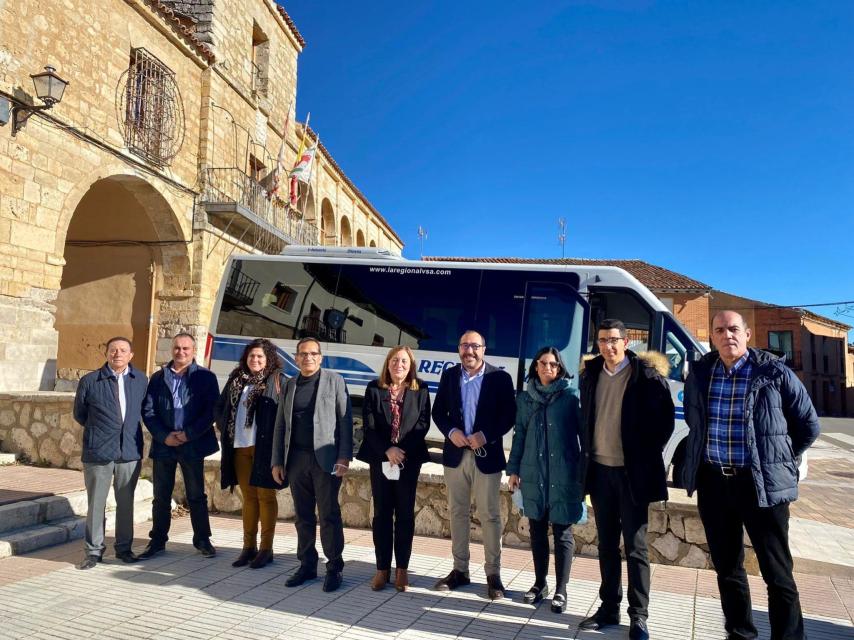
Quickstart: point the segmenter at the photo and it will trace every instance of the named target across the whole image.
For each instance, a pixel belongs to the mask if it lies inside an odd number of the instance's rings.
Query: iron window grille
[[[119,85],[120,96],[119,113],[126,145],[131,152],[158,166],[168,165],[177,154],[183,143],[185,125],[182,101],[174,72],[156,57],[144,48],[134,48],[132,52],[125,82]]]

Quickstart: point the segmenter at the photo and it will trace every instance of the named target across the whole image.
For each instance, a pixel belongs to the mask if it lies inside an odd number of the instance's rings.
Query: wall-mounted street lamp
[[[23,128],[26,122],[34,112],[47,110],[51,108],[62,99],[65,89],[69,83],[55,73],[55,68],[51,66],[46,66],[44,71],[30,76],[33,80],[36,95],[45,105],[33,106],[17,103],[12,106],[12,136],[15,136],[18,131]]]

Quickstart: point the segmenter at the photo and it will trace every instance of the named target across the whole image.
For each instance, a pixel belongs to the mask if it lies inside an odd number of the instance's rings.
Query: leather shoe
[[[453,569],[446,577],[441,579],[434,584],[434,590],[443,591],[450,591],[462,586],[470,585],[470,578],[464,573],[455,569]]]
[[[165,545],[158,545],[150,542],[142,552],[137,556],[138,560],[145,560],[155,556],[156,555],[163,552],[165,549]]]
[[[567,602],[566,595],[559,593],[557,593],[553,596],[550,607],[552,612],[556,613],[561,614],[566,610]]]
[[[140,559],[135,555],[131,549],[127,551],[117,552],[115,558],[125,563],[135,563]]]
[[[395,582],[394,584],[395,588],[398,592],[402,592],[406,591],[409,585],[408,574],[408,570],[405,568],[396,568]]]
[[[494,600],[505,598],[505,589],[498,574],[494,574],[487,576],[487,594],[489,599]]]
[[[300,566],[285,582],[285,587],[297,587],[309,580],[315,579],[317,575],[316,569],[312,569],[302,566]]]
[[[332,592],[338,589],[341,585],[343,581],[343,576],[341,571],[333,571],[327,571],[322,588],[323,592]]]
[[[205,540],[194,546],[204,558],[212,558],[216,556],[216,551],[212,544],[211,544],[210,540]]]
[[[86,555],[83,560],[76,565],[76,569],[85,570],[90,569],[96,566],[101,560],[101,556],[91,555]]]
[[[608,614],[599,609],[591,616],[580,621],[578,628],[582,630],[591,630],[596,631],[611,626],[618,625],[620,622],[620,617],[619,613],[613,614]]]
[[[248,566],[252,569],[256,569],[261,568],[273,562],[273,555],[272,550],[268,549],[261,549],[255,558]]]
[[[258,554],[257,549],[251,548],[244,548],[239,555],[236,560],[232,563],[232,567],[236,568],[246,566],[250,562],[255,559]]]
[[[536,604],[545,598],[549,593],[549,588],[547,584],[539,585],[535,584],[523,595],[523,603],[528,604]]]
[[[630,640],[649,640],[650,636],[648,630],[646,620],[641,618],[632,618],[628,636]]]
[[[374,591],[379,591],[384,589],[386,585],[390,580],[390,570],[377,570],[375,575],[371,582],[371,589]]]

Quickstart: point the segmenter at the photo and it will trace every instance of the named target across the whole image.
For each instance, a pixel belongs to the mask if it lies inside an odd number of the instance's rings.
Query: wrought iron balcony
[[[319,317],[307,316],[302,319],[300,337],[315,337],[327,342],[342,343],[346,342],[347,331],[343,329],[336,329],[323,322]]]
[[[224,308],[228,309],[251,305],[254,301],[255,296],[261,283],[242,272],[232,268],[225,288],[223,304]]]
[[[220,168],[209,168],[203,171],[203,189],[201,201],[207,213],[209,222],[234,237],[265,253],[277,254],[287,244],[319,245],[319,233],[317,227],[279,201],[268,197],[267,191],[259,182],[236,167]],[[287,185],[283,178],[282,190],[286,193]]]

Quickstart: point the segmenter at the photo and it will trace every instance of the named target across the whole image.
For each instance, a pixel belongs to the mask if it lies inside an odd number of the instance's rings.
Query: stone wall
[[[0,450],[21,454],[33,464],[80,469],[82,429],[72,418],[73,393],[37,393],[28,395],[0,394]],[[651,562],[697,568],[711,568],[705,533],[699,518],[695,500],[687,497],[683,491],[670,489],[670,501],[651,506],[647,539]],[[441,464],[430,463],[423,466],[416,498],[416,534],[449,538],[450,526],[446,490]],[[369,528],[373,515],[368,467],[363,463],[354,460],[343,484],[340,496],[343,519],[348,527]],[[211,510],[238,514],[241,509],[240,490],[224,491],[220,488],[220,460],[216,454],[205,461],[205,484]],[[505,545],[527,547],[530,540],[528,522],[513,505],[505,480],[502,485],[500,506]],[[574,526],[577,554],[593,557],[597,556],[595,515],[590,508],[588,523]],[[278,493],[280,519],[293,519],[294,510],[290,492],[285,490]],[[758,575],[758,566],[747,536],[745,565],[749,573]],[[472,540],[482,541],[480,521],[472,508],[471,523]],[[184,501],[183,483],[178,475],[174,497],[179,503]],[[143,477],[150,477],[150,462],[143,469]],[[146,448],[151,437],[146,432]]]

